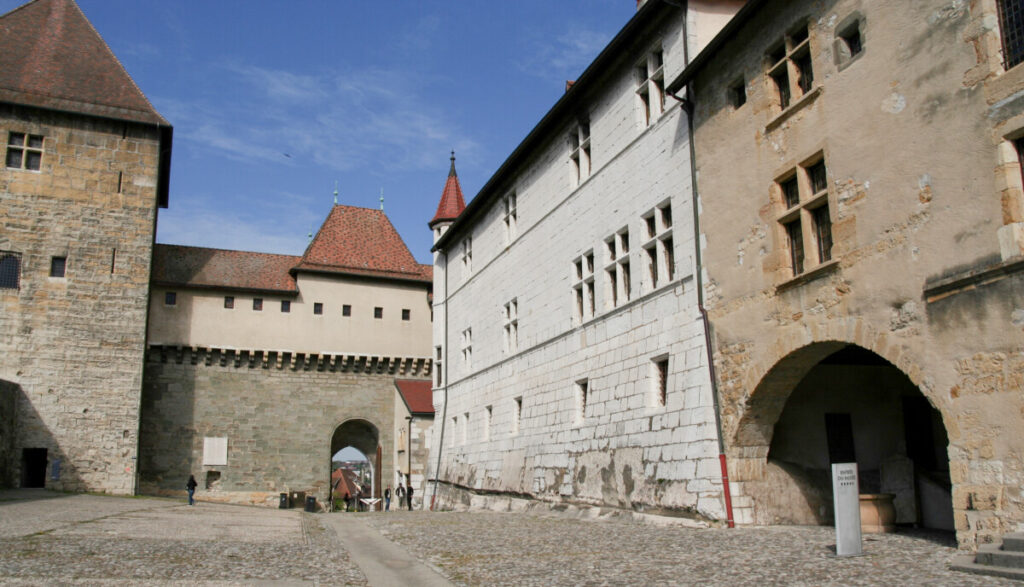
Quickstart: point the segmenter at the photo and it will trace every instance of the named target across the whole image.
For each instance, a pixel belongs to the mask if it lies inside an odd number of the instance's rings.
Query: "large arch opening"
[[[358,454],[364,455],[370,475],[363,477],[363,471],[357,472],[347,478],[350,482],[348,493],[355,495],[352,485],[354,481],[354,488],[362,492],[362,497],[370,497],[379,498],[381,490],[381,460],[380,433],[376,426],[366,420],[356,419],[344,422],[335,429],[331,441],[331,463],[332,478],[330,482],[332,497],[339,497],[346,491],[339,489],[339,495],[334,495],[335,487],[339,479],[335,474],[334,459],[336,455],[347,455],[354,456]],[[351,459],[356,462],[361,459]]]
[[[940,414],[905,373],[879,355],[862,347],[835,342],[812,344],[788,355],[764,378],[752,396],[737,433],[737,443],[765,459],[762,479],[750,484],[758,523],[833,524],[831,464],[837,462],[857,462],[861,494],[892,494],[897,523],[950,531],[954,530],[946,430]]]

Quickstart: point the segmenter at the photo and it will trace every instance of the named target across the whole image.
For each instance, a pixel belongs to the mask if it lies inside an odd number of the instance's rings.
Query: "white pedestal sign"
[[[832,481],[833,485],[837,556],[858,556],[862,554],[862,542],[859,500],[859,485],[856,463],[834,463],[832,467]]]

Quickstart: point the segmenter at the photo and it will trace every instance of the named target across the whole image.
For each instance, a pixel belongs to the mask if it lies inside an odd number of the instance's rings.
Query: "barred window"
[[[0,289],[20,289],[21,256],[20,253],[9,251],[0,251]]]
[[[43,139],[42,135],[27,135],[26,133],[10,132],[6,157],[6,167],[11,168],[33,170],[38,171],[41,166]]]
[[[1024,61],[1024,5],[1018,0],[999,0],[1000,29],[1003,47],[1004,59],[1004,65],[1007,70]]]

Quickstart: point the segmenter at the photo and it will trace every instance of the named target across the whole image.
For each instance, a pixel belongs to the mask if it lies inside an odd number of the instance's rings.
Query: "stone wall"
[[[199,481],[198,499],[277,506],[278,493],[297,491],[315,495],[322,504],[326,500],[329,487],[332,436],[339,425],[352,420],[364,420],[376,426],[382,450],[382,479],[385,484],[394,470],[394,375],[367,370],[344,370],[313,358],[286,363],[235,361],[233,351],[188,351],[161,355],[160,348],[148,352],[143,394],[140,457],[140,491],[147,494],[184,495],[184,485],[190,473]],[[227,438],[227,465],[204,465],[204,438]]]
[[[54,480],[48,472],[46,486],[53,489],[131,494],[135,489],[139,394],[141,389],[150,263],[157,205],[158,134],[156,128],[0,105],[0,140],[6,141],[10,131],[44,136],[41,170],[37,171],[0,168],[0,250],[21,253],[21,289],[0,289],[0,377],[20,387],[12,476],[18,478],[22,448],[47,449],[48,466],[60,459],[60,477]],[[51,257],[67,257],[65,277],[50,277]]]
[[[18,390],[17,386],[4,381],[0,381],[0,487],[12,487],[17,486],[13,477],[14,463],[14,450],[16,427],[16,401]]]

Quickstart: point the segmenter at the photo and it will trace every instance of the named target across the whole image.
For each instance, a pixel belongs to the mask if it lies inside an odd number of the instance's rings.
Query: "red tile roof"
[[[432,402],[432,388],[431,381],[427,380],[407,380],[395,379],[395,385],[406,405],[412,414],[417,415],[434,415],[434,408]]]
[[[359,275],[418,281],[432,281],[432,267],[417,263],[402,239],[383,211],[342,205],[335,205],[294,270]]]
[[[290,271],[300,261],[300,257],[261,253],[172,245],[156,244],[154,250],[151,282],[160,285],[266,291],[286,293],[297,293],[296,283]]]
[[[356,494],[356,472],[342,468],[337,468],[332,473],[332,485],[334,498],[343,499],[346,493],[351,497]]]
[[[447,221],[454,221],[462,212],[466,207],[462,191],[458,179],[454,163],[455,159],[453,151],[451,158],[451,165],[449,174],[435,216],[428,224],[432,228],[437,223]]]
[[[168,122],[156,111],[73,0],[35,0],[0,17],[0,101],[117,119],[169,126]]]

